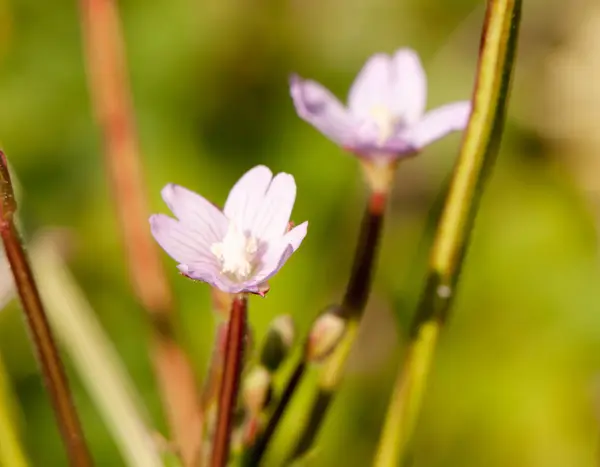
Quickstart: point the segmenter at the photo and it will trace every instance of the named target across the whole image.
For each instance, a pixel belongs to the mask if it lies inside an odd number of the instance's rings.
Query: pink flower
[[[454,102],[425,113],[427,90],[426,76],[418,56],[412,49],[400,49],[392,56],[378,53],[369,59],[351,87],[346,107],[318,82],[303,79],[295,75],[291,79],[291,93],[297,112],[301,118],[310,123],[331,140],[359,155],[369,157],[384,156],[394,158],[413,155],[425,146],[453,131],[462,130],[466,127],[471,111],[470,101]]]
[[[296,193],[294,177],[283,172],[274,176],[266,166],[257,166],[246,173],[233,187],[222,211],[202,197],[178,185],[170,184],[163,188],[162,197],[177,219],[161,214],[151,215],[150,220],[152,234],[163,249],[179,263],[178,268],[183,274],[193,279],[206,282],[228,293],[248,292],[263,295],[268,291],[268,281],[285,263],[302,242],[307,232],[307,221],[287,232]]]

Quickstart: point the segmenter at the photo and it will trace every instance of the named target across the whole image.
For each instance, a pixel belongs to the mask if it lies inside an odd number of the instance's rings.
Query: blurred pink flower
[[[266,166],[257,166],[246,173],[233,187],[222,211],[204,198],[178,185],[170,184],[163,188],[162,197],[177,219],[161,214],[151,215],[150,220],[152,234],[163,249],[179,263],[178,268],[183,274],[193,279],[206,282],[228,293],[248,292],[263,295],[268,291],[268,281],[285,263],[302,242],[307,232],[307,221],[288,231],[288,225],[295,200],[296,188],[294,178],[289,174],[281,173],[274,176]]]
[[[315,81],[303,79],[296,75],[291,76],[291,93],[297,112],[301,118],[310,123],[326,136],[343,147],[359,155],[368,157],[385,156],[393,158],[413,155],[425,146],[453,131],[463,130],[466,126],[471,112],[471,101],[459,101],[425,112],[427,89],[426,76],[418,56],[412,49],[402,48],[393,55],[377,54],[369,59],[353,83],[349,94],[347,107],[325,88]]]

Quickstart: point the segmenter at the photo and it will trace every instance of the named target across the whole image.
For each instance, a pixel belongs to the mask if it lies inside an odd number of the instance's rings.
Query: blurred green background
[[[600,103],[600,5],[592,0],[524,0],[523,26],[512,98],[499,162],[483,200],[453,313],[441,340],[411,455],[411,466],[583,467],[597,465],[600,409],[600,275],[597,228],[600,218],[600,132],[597,126]],[[365,198],[358,164],[295,115],[286,81],[291,71],[318,80],[344,98],[356,73],[370,54],[410,45],[421,54],[430,81],[430,107],[470,96],[485,2],[472,0],[177,0],[148,2],[128,0],[119,2],[144,165],[153,212],[167,212],[158,192],[168,181],[182,184],[221,205],[238,176],[257,163],[294,174],[299,189],[293,219],[310,222],[309,236],[277,278],[267,299],[251,299],[250,319],[258,340],[277,313],[292,313],[303,336],[318,310],[342,296]],[[148,356],[149,327],[132,293],[103,164],[101,135],[93,117],[87,87],[78,10],[76,1],[0,0],[0,140],[22,185],[21,219],[27,237],[44,227],[66,227],[73,233],[73,252],[69,264],[128,368],[158,431],[166,428]],[[427,148],[421,156],[400,165],[370,304],[345,382],[325,424],[311,466],[367,466],[371,460],[425,268],[435,214],[461,138],[455,134]],[[14,302],[0,314],[0,349],[9,369],[18,401],[20,426],[33,466],[64,466],[66,459],[17,306]],[[179,278],[173,261],[162,253],[179,306],[178,336],[192,357],[199,377],[205,372],[215,329],[208,287]],[[85,431],[98,466],[123,466],[117,448],[70,364],[69,372]],[[309,377],[270,455],[268,465],[279,466],[303,419],[302,403],[313,394]]]

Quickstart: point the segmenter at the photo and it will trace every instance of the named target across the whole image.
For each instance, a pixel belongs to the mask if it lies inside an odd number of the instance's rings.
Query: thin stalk
[[[344,335],[331,356],[324,363],[320,369],[320,374],[317,393],[313,401],[309,414],[308,420],[292,453],[291,460],[299,458],[309,450],[318,434],[339,386],[342,381],[348,357],[357,335],[359,326],[369,295],[379,241],[381,234],[387,197],[387,193],[375,192],[371,196],[366,210],[356,251],[351,275],[341,308],[343,317],[347,319],[346,330]]]
[[[342,304],[342,317],[359,320],[362,316],[369,296],[380,237],[383,225],[383,219],[388,193],[376,192],[371,194],[363,220],[353,262],[351,275],[348,282]]]
[[[93,465],[91,459],[74,405],[63,365],[31,270],[30,265],[14,223],[14,215],[17,208],[6,160],[4,154],[0,152],[0,183],[1,207],[0,232],[8,261],[11,267],[17,291],[20,298],[29,331],[38,359],[48,392],[49,392],[62,437],[66,447],[70,464],[75,467],[85,467]]]
[[[8,375],[1,357],[0,358],[0,465],[15,467],[28,467],[29,463],[20,442],[14,414],[14,401],[9,379]]]
[[[441,219],[438,225],[430,258],[428,277],[413,323],[409,347],[400,369],[374,463],[374,467],[386,467],[397,466],[403,458],[415,426],[439,334],[451,306],[479,203],[483,186],[496,158],[501,136],[514,65],[521,8],[521,0],[489,0],[482,37],[472,117],[464,137],[460,155],[457,162]]]
[[[284,414],[286,409],[300,382],[304,374],[307,362],[302,358],[296,366],[290,377],[282,394],[264,430],[260,435],[254,445],[244,452],[242,465],[249,467],[258,465],[263,456],[276,429]]]
[[[84,35],[89,84],[97,119],[103,132],[105,145],[105,161],[111,181],[129,265],[131,281],[139,300],[149,314],[153,332],[151,353],[155,372],[172,435],[186,466],[194,466],[201,457],[203,421],[195,379],[189,359],[174,338],[174,302],[160,258],[158,248],[151,237],[147,219],[149,214],[139,152],[138,138],[136,134],[118,13],[113,0],[80,0],[82,29]]]
[[[146,423],[147,418],[139,402],[140,398],[115,349],[99,323],[92,308],[79,288],[60,255],[52,234],[47,233],[36,238],[31,245],[34,271],[39,283],[42,296],[47,306],[49,319],[69,354],[91,398],[94,402],[122,454],[126,466],[133,467],[162,467],[161,456]]]
[[[331,356],[327,358],[321,369],[318,390],[310,409],[308,422],[301,434],[292,458],[299,456],[309,448],[317,434],[333,398],[335,391],[341,382],[349,352],[356,337],[356,333],[369,295],[379,241],[381,235],[388,192],[378,191],[371,192],[363,218],[358,242],[353,260],[351,273],[340,310],[340,316],[346,320],[346,330],[342,339]],[[245,465],[256,466],[261,462],[270,441],[305,373],[305,368],[310,364],[305,353],[287,381],[283,394],[269,420],[264,432],[260,434],[255,445],[244,457]],[[383,169],[393,171],[395,165]]]
[[[233,301],[228,325],[225,348],[223,373],[221,381],[218,406],[217,419],[211,462],[212,467],[225,467],[229,458],[233,416],[237,401],[244,358],[244,347],[246,334],[247,308],[247,299],[246,295],[239,295]]]

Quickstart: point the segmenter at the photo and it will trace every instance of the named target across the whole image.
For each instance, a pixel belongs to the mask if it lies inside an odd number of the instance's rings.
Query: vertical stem
[[[428,277],[413,323],[408,351],[401,367],[384,426],[374,465],[378,467],[388,467],[398,465],[410,440],[418,414],[439,333],[451,306],[479,203],[484,182],[495,161],[500,141],[513,71],[521,9],[521,0],[488,0],[487,13],[483,29],[472,117],[464,137],[462,148],[456,165],[430,257]]]
[[[364,216],[359,239],[355,254],[352,271],[342,305],[342,316],[347,319],[346,331],[342,339],[332,354],[321,367],[318,391],[313,400],[308,419],[290,459],[297,459],[309,450],[319,432],[335,394],[342,380],[348,356],[356,337],[360,321],[369,295],[378,247],[383,225],[383,221],[387,197],[387,193],[381,192],[374,192],[371,196]]]
[[[186,466],[193,466],[200,457],[202,433],[202,416],[194,375],[188,357],[175,340],[173,326],[173,299],[156,244],[152,240],[147,221],[149,215],[145,194],[145,188],[139,154],[139,147],[130,95],[118,13],[113,0],[80,0],[82,26],[85,42],[85,57],[87,61],[89,85],[97,118],[104,135],[105,147],[105,161],[111,181],[129,265],[131,281],[140,301],[149,314],[153,331],[153,345],[152,354],[155,371],[172,434]]]
[[[28,467],[29,464],[21,445],[16,427],[16,422],[14,419],[13,400],[8,375],[1,357],[0,358],[0,465],[15,467]]]
[[[244,358],[244,347],[246,332],[247,298],[244,294],[235,298],[232,304],[226,339],[223,374],[221,383],[218,406],[217,420],[211,463],[211,467],[223,467],[227,465],[231,435],[233,414],[237,401]]]
[[[14,224],[14,214],[16,210],[16,204],[5,157],[0,152],[0,195],[2,199],[0,226],[0,233],[22,305],[26,320],[42,371],[46,386],[51,398],[63,440],[66,446],[70,464],[75,467],[86,467],[92,464],[74,405],[63,365],[51,331],[29,263]]]
[[[352,265],[352,269],[341,308],[341,317],[347,320],[346,332],[333,353],[325,362],[320,373],[318,392],[310,408],[308,422],[302,431],[292,458],[299,457],[308,449],[314,440],[326,415],[337,388],[341,382],[348,355],[355,339],[358,326],[368,299],[382,228],[388,192],[374,191],[370,195],[364,215]],[[270,441],[286,409],[301,381],[308,363],[305,354],[287,382],[282,396],[266,427],[265,432],[260,435],[256,444],[244,458],[248,465],[258,465],[264,455]],[[387,171],[393,171],[395,164],[383,168]]]
[[[348,282],[342,306],[344,316],[360,319],[367,302],[370,290],[380,235],[382,230],[383,220],[387,197],[387,193],[375,192],[370,197],[368,206],[363,219],[359,238],[353,262],[351,275]]]
[[[306,362],[302,359],[296,366],[292,374],[289,379],[276,407],[272,414],[264,431],[259,437],[254,446],[244,453],[243,461],[243,465],[248,466],[257,466],[262,458],[269,443],[284,413],[304,374],[306,367]]]

